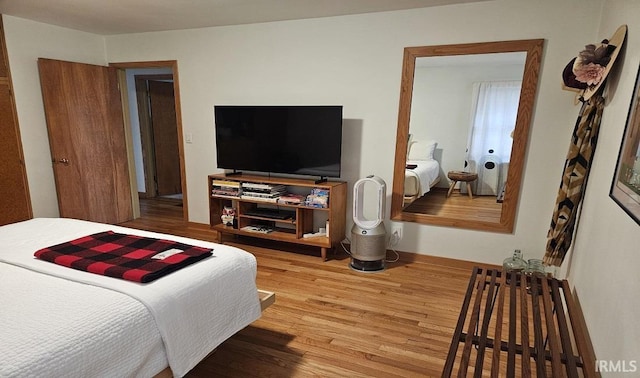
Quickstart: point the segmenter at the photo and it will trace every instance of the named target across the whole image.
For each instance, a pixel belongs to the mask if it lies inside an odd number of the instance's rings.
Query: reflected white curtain
[[[497,82],[482,82],[474,83],[470,131],[467,146],[467,163],[466,170],[481,175],[482,166],[488,161],[495,161],[500,171],[499,177],[498,188],[503,186],[510,157],[512,145],[512,132],[515,127],[521,87],[521,81],[501,81]],[[482,180],[479,180],[478,185],[482,185]]]

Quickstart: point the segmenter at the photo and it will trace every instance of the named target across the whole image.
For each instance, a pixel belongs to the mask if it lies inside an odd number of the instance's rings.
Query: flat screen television
[[[217,160],[217,168],[238,171],[250,171],[302,175],[326,177],[340,177],[341,167],[342,120],[342,106],[246,106],[214,105]]]

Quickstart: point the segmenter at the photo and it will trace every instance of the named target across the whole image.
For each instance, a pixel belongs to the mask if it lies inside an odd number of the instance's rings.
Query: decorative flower
[[[605,71],[605,67],[594,63],[584,64],[574,65],[573,71],[575,75],[576,80],[585,83],[590,86],[594,86],[600,83],[603,77]]]
[[[579,53],[578,57],[582,64],[586,65],[590,63],[597,64],[603,66],[607,66],[610,61],[610,57],[611,53],[616,47],[609,45],[607,40],[603,40],[601,44],[597,46],[592,44],[586,45],[584,50]]]

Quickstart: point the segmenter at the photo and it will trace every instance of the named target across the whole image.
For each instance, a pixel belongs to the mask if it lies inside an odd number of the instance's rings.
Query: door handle
[[[70,161],[69,160],[65,158],[57,159],[53,158],[52,161],[54,163],[60,163],[65,165],[69,165]]]

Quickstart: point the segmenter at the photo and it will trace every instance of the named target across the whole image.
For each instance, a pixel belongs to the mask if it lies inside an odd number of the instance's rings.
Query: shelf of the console
[[[217,224],[211,227],[217,232],[256,237],[278,241],[288,242],[326,248],[331,248],[331,242],[328,236],[321,236],[306,238],[298,238],[294,232],[288,232],[277,229],[268,233],[260,233],[245,231],[221,224]]]
[[[287,208],[296,209],[296,208],[313,210],[322,211],[328,211],[331,209],[328,207],[325,208],[321,207],[307,206],[291,204],[282,203],[265,201],[246,199],[246,198],[235,197],[229,196],[211,195],[210,197],[216,199],[222,199],[227,200],[238,201],[263,205],[271,205],[279,207],[283,207]]]
[[[247,215],[243,214],[238,216],[239,218],[243,218],[273,222],[290,224],[296,225],[296,219],[288,218],[289,219],[274,218],[263,216]]]

